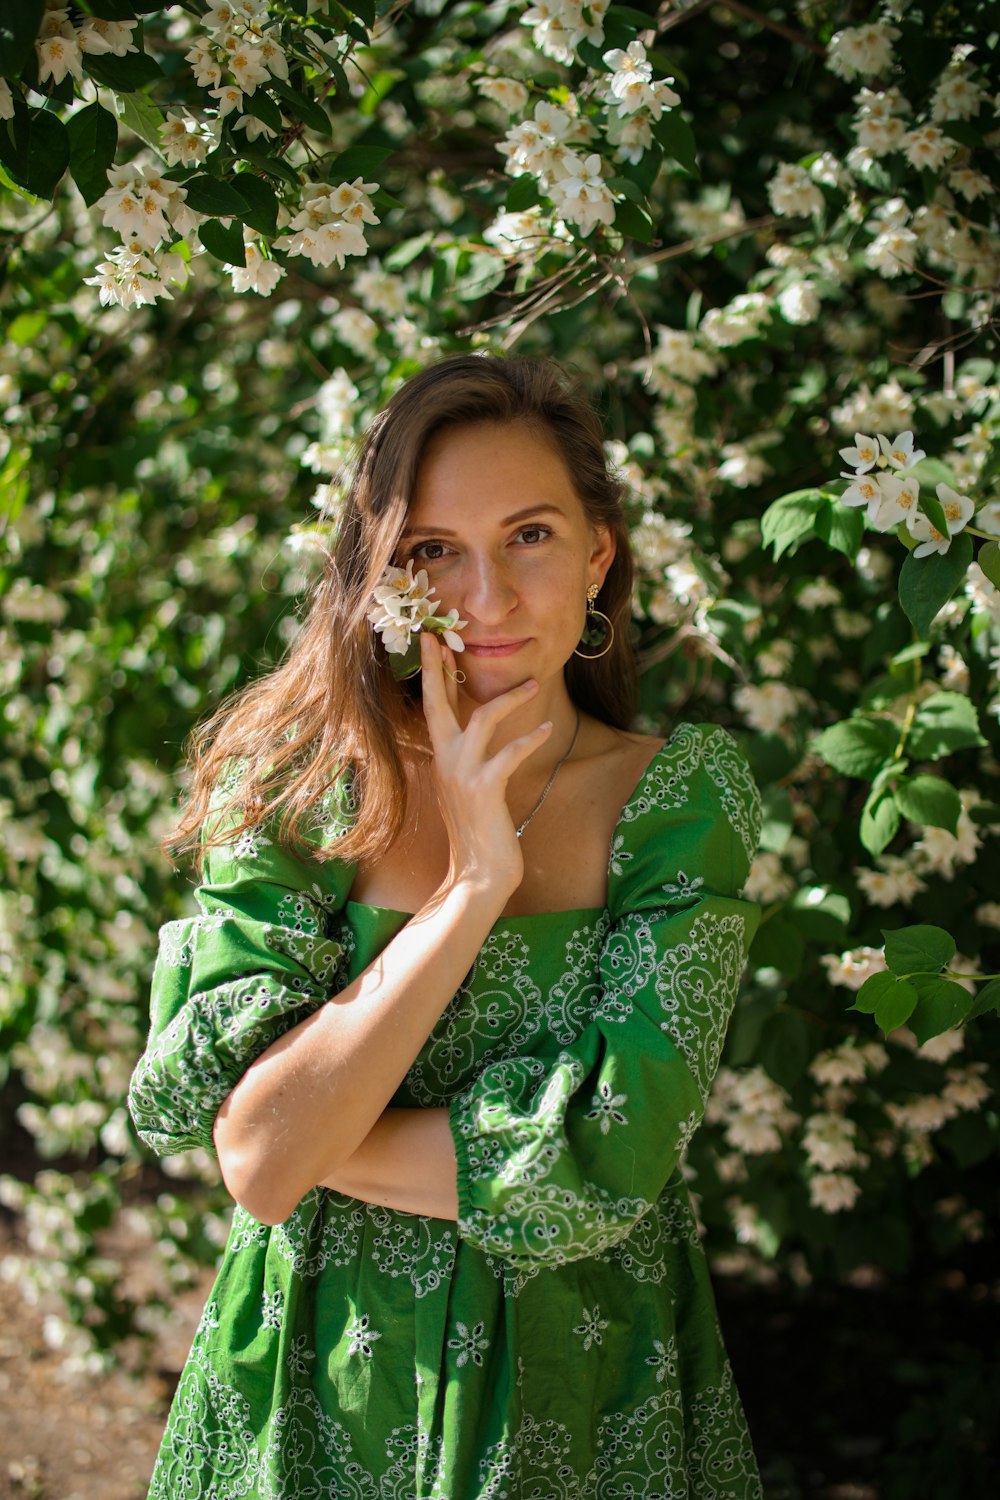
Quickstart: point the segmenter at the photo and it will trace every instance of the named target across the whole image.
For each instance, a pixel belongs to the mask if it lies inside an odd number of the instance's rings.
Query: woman
[[[237,1208],[221,1270],[182,1376],[150,1492],[156,1497],[362,1497],[366,1500],[614,1500],[624,1496],[758,1496],[753,1456],[719,1333],[707,1273],[679,1160],[704,1108],[758,910],[738,897],[759,835],[758,797],[742,756],[722,729],[679,724],[665,742],[628,732],[634,674],[627,639],[632,574],[620,498],[593,414],[554,365],[462,356],[421,372],[399,390],[363,441],[332,562],[288,661],[217,714],[196,740],[192,798],[171,847],[208,843],[199,915],[163,929],[149,1046],[134,1075],[129,1104],[142,1137],[161,1152],[213,1144]],[[399,684],[373,619],[373,591],[412,562],[403,584],[425,572],[451,641],[420,631],[420,678]]]

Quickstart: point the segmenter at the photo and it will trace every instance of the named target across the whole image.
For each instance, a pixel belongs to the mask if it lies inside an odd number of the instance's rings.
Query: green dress
[[[704,1109],[759,910],[739,897],[759,835],[759,797],[743,756],[723,729],[682,723],[655,756],[620,815],[610,852],[607,907],[499,918],[472,969],[425,1043],[392,1103],[404,1107],[448,1107],[458,1162],[458,1223],[384,1209],[316,1187],[281,1226],[266,1227],[237,1207],[225,1255],[177,1390],[149,1495],[166,1500],[624,1500],[760,1496],[753,1451],[719,1331],[707,1268],[680,1161]],[[197,916],[165,924],[154,978],[151,1037],[131,1083],[130,1105],[140,1136],[160,1153],[211,1145],[215,1111],[255,1056],[370,964],[409,915],[349,901],[353,870],[343,862],[295,858],[258,827],[211,856]],[[334,840],[351,820],[350,778],[330,789],[316,838]]]

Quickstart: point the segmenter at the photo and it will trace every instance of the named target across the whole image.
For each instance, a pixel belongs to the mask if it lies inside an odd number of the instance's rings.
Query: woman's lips
[[[524,639],[517,640],[488,642],[465,642],[465,653],[485,659],[508,657],[516,653],[528,642]]]

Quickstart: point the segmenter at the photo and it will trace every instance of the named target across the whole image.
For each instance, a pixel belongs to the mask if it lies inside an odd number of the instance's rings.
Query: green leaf
[[[963,582],[972,558],[972,540],[966,533],[953,538],[947,552],[917,558],[911,553],[904,560],[899,579],[899,599],[905,614],[920,635],[925,635],[938,612],[954,595]]]
[[[239,143],[240,159],[248,163],[259,171],[297,189],[301,186],[298,173],[285,160],[272,156],[251,143]]]
[[[349,0],[345,7],[359,18],[369,30],[375,26],[376,18],[376,5],[375,0]]]
[[[887,720],[857,716],[834,725],[822,732],[814,742],[813,748],[835,769],[845,775],[867,779],[873,778],[897,749],[898,727]]]
[[[427,231],[422,234],[403,241],[383,257],[383,266],[393,272],[399,272],[413,263],[431,244],[434,238],[433,231]]]
[[[242,227],[240,223],[231,223],[227,226],[216,219],[209,218],[199,224],[198,231],[199,237],[208,252],[222,262],[242,267],[246,264]]]
[[[1000,588],[1000,544],[996,541],[989,541],[982,546],[976,558],[977,563],[994,587]]]
[[[628,237],[645,244],[650,243],[654,236],[653,224],[648,212],[626,199],[615,205],[614,227]]]
[[[394,147],[358,145],[347,149],[327,162],[324,167],[324,173],[327,181],[334,186],[340,181],[352,182],[359,177],[365,180],[376,176],[383,163],[394,154]]]
[[[919,924],[883,932],[886,962],[890,971],[899,976],[906,976],[916,972],[941,970],[956,953],[956,944],[950,934],[942,928],[928,924]]]
[[[0,78],[17,79],[26,63],[32,59],[35,40],[39,33],[45,11],[45,0],[14,0],[4,6],[0,19]]]
[[[938,759],[957,750],[984,746],[987,742],[980,733],[978,719],[975,707],[966,695],[951,691],[940,691],[925,699],[918,708],[907,742],[908,752],[913,760],[931,760]]]
[[[761,518],[762,541],[764,546],[773,546],[775,560],[779,560],[783,553],[799,541],[815,534],[816,520],[827,502],[819,489],[804,489],[784,495],[770,505]]]
[[[273,189],[268,186],[261,178],[248,171],[238,173],[234,181],[237,190],[247,203],[248,207],[240,216],[243,222],[263,234],[270,236],[276,234],[279,200]]]
[[[48,319],[47,313],[42,310],[22,312],[12,320],[6,330],[6,337],[10,342],[22,346],[30,345],[40,334]]]
[[[918,997],[916,987],[890,973],[878,972],[865,981],[858,993],[855,1002],[849,1009],[873,1014],[877,1025],[886,1034],[907,1022],[915,1007]]]
[[[1000,979],[994,979],[985,985],[976,995],[967,1018],[971,1019],[993,1011],[1000,1014]]]
[[[676,162],[691,176],[699,176],[697,161],[697,148],[693,130],[676,108],[665,111],[652,128],[654,137],[662,147],[668,157]]]
[[[952,785],[941,778],[928,774],[900,778],[895,787],[895,799],[902,815],[914,823],[942,828],[955,836],[962,807],[959,795]]]
[[[197,212],[215,217],[244,217],[250,206],[245,197],[231,183],[207,174],[200,174],[183,182],[188,207]]]
[[[30,203],[37,204],[40,200],[37,195],[31,193],[13,180],[0,163],[0,185]],[[0,124],[0,132],[4,125]]]
[[[526,174],[513,180],[507,193],[505,206],[507,211],[511,213],[520,213],[536,205],[539,201],[539,189],[537,179]]]
[[[933,526],[943,535],[947,533],[947,520],[941,500],[925,489],[920,496],[920,506]]]
[[[136,19],[137,11],[149,11],[158,7],[151,4],[133,4],[128,0],[84,0],[83,8],[92,15],[104,19],[116,21]]]
[[[39,198],[51,199],[70,162],[70,143],[65,124],[48,110],[31,110],[19,100],[15,100],[13,119],[0,123],[0,159],[14,181]]]
[[[909,1023],[919,1044],[960,1024],[966,1019],[974,1003],[974,996],[955,981],[941,976],[919,978],[913,982],[918,994],[917,1004],[911,1014]]]
[[[83,53],[84,67],[95,81],[120,93],[130,93],[143,88],[147,85],[162,78],[164,74],[158,63],[145,51],[120,57],[109,53],[101,54]]]
[[[800,1012],[789,1008],[783,1008],[768,1020],[762,1031],[755,1060],[764,1068],[769,1077],[787,1090],[792,1090],[802,1077],[810,1059],[812,1030],[809,1020]]]
[[[252,115],[278,134],[282,131],[282,123],[281,112],[278,106],[265,89],[258,87],[253,94],[244,95],[243,113]]]
[[[851,910],[848,898],[839,892],[830,890],[823,886],[810,886],[799,887],[795,893],[787,910],[789,917],[805,938],[813,942],[822,943],[826,949],[834,945],[843,946],[844,935],[850,919]]]
[[[70,171],[87,205],[92,205],[108,188],[108,169],[113,163],[118,141],[118,126],[115,117],[96,101],[69,118],[67,128],[70,144]]]
[[[802,932],[786,916],[784,912],[778,912],[760,925],[752,944],[752,961],[755,968],[770,967],[791,978],[796,978],[801,971],[805,945]]]
[[[164,117],[159,108],[144,94],[133,92],[127,92],[116,97],[116,107],[125,126],[135,135],[160,151],[162,144],[161,133]]]
[[[873,789],[864,806],[859,827],[859,837],[864,848],[875,857],[881,854],[898,831],[900,816],[892,793]]]
[[[282,112],[290,118],[299,120],[315,133],[329,137],[332,133],[331,121],[327,113],[317,101],[306,96],[283,81],[271,78],[270,86],[283,102]],[[333,179],[327,175],[328,181]]]
[[[838,499],[826,499],[826,509],[819,513],[815,527],[816,535],[826,542],[831,548],[854,560],[862,544],[865,528],[864,513],[858,508],[845,507]]]

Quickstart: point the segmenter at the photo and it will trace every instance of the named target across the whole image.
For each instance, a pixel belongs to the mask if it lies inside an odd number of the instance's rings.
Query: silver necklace
[[[579,731],[581,719],[579,709],[577,709],[574,733],[568,749],[556,764],[537,802],[522,823],[516,828],[516,836],[519,840],[527,827],[534,818],[542,806],[550,792],[559,771],[574,749]]]

